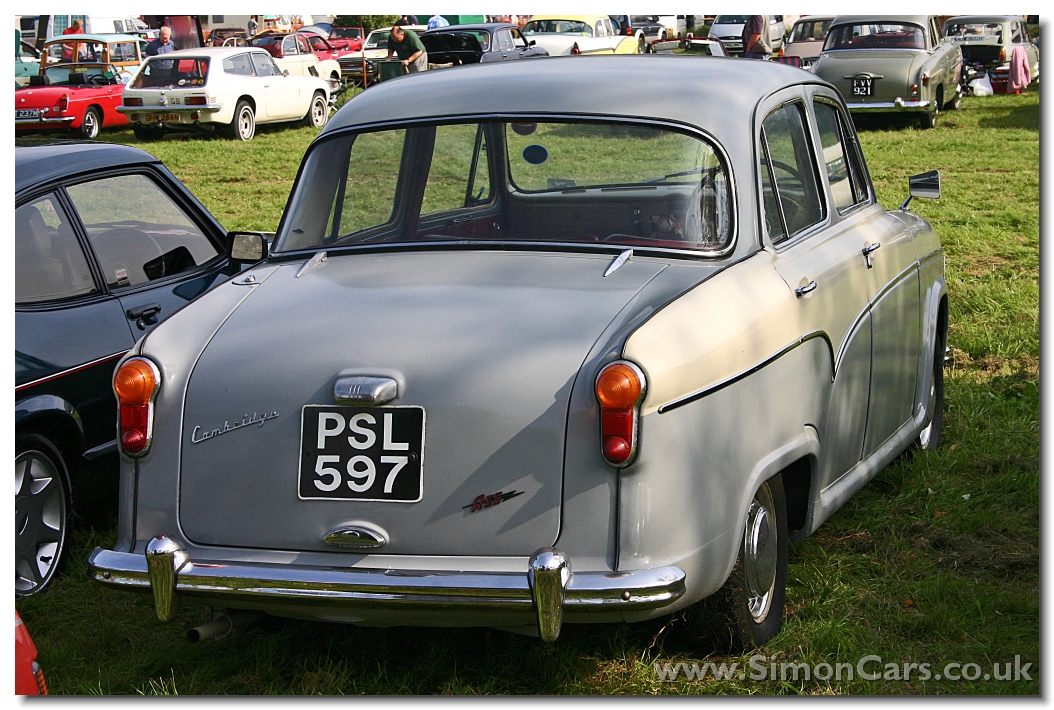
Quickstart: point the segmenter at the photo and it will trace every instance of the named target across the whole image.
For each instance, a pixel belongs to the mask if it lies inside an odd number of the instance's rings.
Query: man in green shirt
[[[399,26],[393,26],[387,42],[388,60],[392,58],[393,54],[397,54],[403,65],[407,67],[409,74],[427,70],[428,66],[427,53],[423,44],[415,32]]]

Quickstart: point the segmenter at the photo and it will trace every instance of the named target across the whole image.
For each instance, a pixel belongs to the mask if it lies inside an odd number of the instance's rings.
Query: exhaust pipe
[[[187,640],[191,642],[197,642],[207,639],[220,640],[230,634],[234,628],[255,620],[261,616],[262,612],[233,611],[235,612],[220,612],[216,617],[201,625],[191,629],[187,633]]]

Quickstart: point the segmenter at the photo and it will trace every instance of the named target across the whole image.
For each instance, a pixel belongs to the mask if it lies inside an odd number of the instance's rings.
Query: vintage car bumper
[[[28,118],[15,118],[15,124],[16,128],[22,126],[29,126],[38,127],[42,125],[47,126],[61,127],[70,125],[75,120],[75,116],[64,116],[55,118],[42,117]]]
[[[217,112],[223,109],[222,104],[205,104],[207,105],[179,106],[127,106],[123,105],[116,107],[116,111],[123,114],[140,113],[152,114],[161,113],[177,113],[182,115],[197,112]]]
[[[673,566],[625,572],[592,572],[573,574],[568,556],[553,548],[541,548],[530,557],[525,573],[421,571],[327,567],[290,564],[192,561],[179,543],[162,535],[150,541],[144,554],[125,553],[95,548],[88,560],[89,576],[102,584],[128,590],[152,590],[158,619],[170,620],[177,610],[177,597],[198,597],[238,607],[237,602],[252,604],[337,604],[347,608],[364,607],[418,610],[434,612],[501,612],[531,616],[542,639],[552,641],[559,635],[565,611],[579,617],[584,613],[619,613],[645,611],[669,606],[685,593],[685,572]]]
[[[931,110],[932,102],[928,100],[926,101],[916,101],[912,100],[906,101],[899,97],[891,102],[859,103],[847,103],[847,106],[851,112],[862,113],[901,112],[905,111],[910,112],[927,112]]]

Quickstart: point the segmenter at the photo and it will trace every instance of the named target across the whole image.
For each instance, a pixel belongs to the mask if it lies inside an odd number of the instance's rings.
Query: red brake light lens
[[[60,98],[58,102],[56,107],[58,112],[63,112],[68,108],[69,98],[68,94],[63,94]]]
[[[206,105],[206,97],[202,96],[190,96],[192,97],[187,97],[186,102],[187,105]]]
[[[143,455],[149,447],[152,435],[153,402],[160,387],[160,372],[152,362],[142,358],[132,358],[121,365],[114,375],[113,388],[119,402],[119,440],[122,451],[130,456],[137,457]]]
[[[597,377],[595,389],[600,408],[602,452],[606,461],[619,468],[630,465],[637,451],[638,407],[645,390],[644,373],[633,364],[625,361],[617,361],[606,366]]]
[[[123,100],[124,105],[129,106],[142,106],[143,102],[142,98],[134,97],[125,97]]]

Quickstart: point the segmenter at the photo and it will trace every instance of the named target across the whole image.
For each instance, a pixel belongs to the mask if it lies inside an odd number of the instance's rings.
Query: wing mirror
[[[231,262],[248,263],[253,263],[263,260],[268,254],[270,241],[274,238],[274,233],[266,232],[227,232],[227,251]]]
[[[909,177],[909,196],[900,207],[901,210],[906,210],[912,198],[916,197],[930,199],[939,199],[941,195],[940,182],[940,176],[938,170],[928,171],[928,172]]]
[[[282,71],[282,75],[287,78],[290,74],[288,69],[283,69]]]
[[[532,46],[530,47],[536,46],[536,40],[532,39],[530,40],[528,40],[528,46]]]

